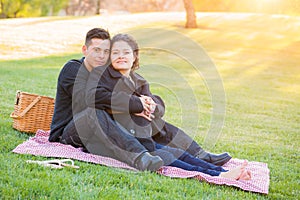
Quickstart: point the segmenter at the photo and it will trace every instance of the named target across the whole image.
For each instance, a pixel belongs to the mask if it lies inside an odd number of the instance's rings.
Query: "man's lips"
[[[103,65],[107,62],[102,61],[96,61],[98,65]]]

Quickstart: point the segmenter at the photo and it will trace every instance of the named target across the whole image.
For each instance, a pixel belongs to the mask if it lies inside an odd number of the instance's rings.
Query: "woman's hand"
[[[157,105],[151,97],[142,95],[143,96],[139,97],[143,105],[144,110],[146,113],[146,114],[150,113],[154,113],[155,109],[156,109],[156,105]]]
[[[151,122],[153,118],[154,119],[155,118],[153,114],[150,113],[148,114],[144,111],[140,113],[135,113],[134,115],[138,116],[143,117],[149,121]]]

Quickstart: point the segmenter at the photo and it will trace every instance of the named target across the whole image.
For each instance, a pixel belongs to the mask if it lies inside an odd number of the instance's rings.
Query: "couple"
[[[96,28],[89,31],[86,37],[86,42],[82,49],[85,57],[80,60],[71,60],[64,67],[59,75],[55,108],[49,140],[86,148],[89,152],[111,157],[123,161],[140,170],[149,170],[154,171],[161,167],[163,163],[191,170],[196,170],[213,175],[237,179],[247,179],[251,175],[244,169],[246,164],[228,172],[221,167],[217,166],[226,163],[231,157],[227,154],[216,155],[206,152],[181,130],[161,119],[164,109],[162,100],[157,96],[151,95],[148,86],[143,78],[134,73],[132,67],[139,67],[133,63],[138,63],[138,48],[134,40],[129,35],[116,35],[111,42],[112,49],[110,53],[110,40],[109,35],[105,30]],[[127,94],[122,90],[115,92],[110,91],[115,81],[120,82],[116,79],[122,79],[126,84],[132,84],[133,92],[140,92]],[[134,115],[139,122],[135,123],[124,123],[126,112],[128,117],[134,113],[139,113]],[[105,67],[96,67],[106,65],[109,55],[112,61],[112,65]],[[138,123],[142,124],[146,121],[150,122],[144,127],[136,129]],[[105,89],[109,92],[103,93],[101,89],[104,77]],[[155,121],[163,122],[159,129]],[[100,109],[94,109],[89,106],[100,106]],[[137,86],[142,86],[142,90],[138,91]],[[121,81],[120,89],[125,88]],[[111,76],[115,79],[110,83]],[[123,114],[113,114],[117,111]],[[170,148],[167,144],[177,148]],[[106,74],[100,78],[101,73]],[[91,80],[96,77],[96,82]],[[132,76],[126,76],[129,72]]]

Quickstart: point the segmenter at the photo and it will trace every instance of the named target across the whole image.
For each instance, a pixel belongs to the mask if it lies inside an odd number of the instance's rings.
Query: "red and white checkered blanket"
[[[124,163],[114,159],[91,154],[83,152],[81,148],[75,148],[69,145],[66,145],[59,143],[48,142],[49,133],[48,131],[38,130],[35,136],[24,142],[16,147],[13,151],[14,153],[25,154],[30,154],[38,156],[75,159],[82,161],[114,167],[127,169],[130,170],[137,170],[131,167]],[[234,186],[242,189],[248,191],[266,194],[268,194],[269,184],[269,171],[268,167],[266,163],[256,162],[249,162],[247,169],[251,171],[252,175],[252,179],[247,181],[238,181],[220,177],[218,176],[212,176],[199,172],[191,171],[187,171],[179,168],[168,166],[164,166],[157,171],[157,173],[166,176],[176,178],[192,178],[197,179],[201,181],[205,181],[212,184]],[[226,169],[231,169],[243,163],[243,160],[237,159],[232,159],[222,167]]]

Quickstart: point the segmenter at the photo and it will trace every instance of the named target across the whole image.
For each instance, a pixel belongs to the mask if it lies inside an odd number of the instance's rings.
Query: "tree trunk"
[[[15,19],[16,17],[17,19],[17,14],[19,13],[20,9],[16,10],[13,14]]]
[[[4,7],[3,9],[4,5],[4,4],[2,0],[0,2],[0,9],[1,7],[0,11],[1,10],[0,14],[0,18],[7,18],[7,16],[4,12]]]
[[[101,4],[100,3],[101,0],[97,0],[96,5],[96,15],[99,15],[100,13]]]
[[[186,11],[186,23],[185,27],[188,28],[197,28],[197,25],[196,16],[192,0],[183,0],[185,9]]]

